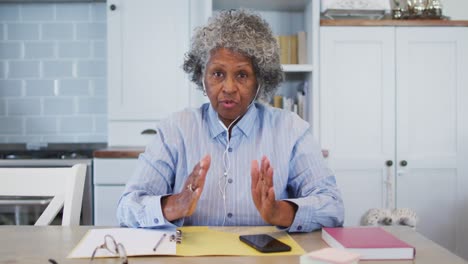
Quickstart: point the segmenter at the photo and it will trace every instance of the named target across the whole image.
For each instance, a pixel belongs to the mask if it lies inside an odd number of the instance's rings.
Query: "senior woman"
[[[197,29],[184,63],[184,69],[210,101],[199,108],[184,110],[159,123],[156,136],[139,158],[136,171],[127,184],[118,206],[118,218],[122,226],[137,227],[154,227],[170,225],[207,225],[212,226],[273,225],[291,232],[307,232],[326,226],[330,227],[342,225],[344,212],[342,199],[333,174],[324,163],[319,146],[314,141],[310,125],[295,114],[259,103],[257,99],[268,100],[283,80],[283,74],[279,60],[279,48],[268,24],[258,15],[245,10],[223,11],[209,20],[207,25]]]

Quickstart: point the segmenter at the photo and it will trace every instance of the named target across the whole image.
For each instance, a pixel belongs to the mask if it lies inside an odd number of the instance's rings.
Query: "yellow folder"
[[[177,256],[199,256],[222,255],[251,256],[263,256],[286,255],[301,255],[305,254],[304,249],[293,239],[286,232],[280,231],[274,227],[217,227],[195,226],[181,227],[183,238],[183,242],[177,245]],[[250,234],[261,234],[268,234],[283,242],[291,247],[291,251],[287,252],[269,253],[263,253],[256,250],[239,240],[239,235]]]

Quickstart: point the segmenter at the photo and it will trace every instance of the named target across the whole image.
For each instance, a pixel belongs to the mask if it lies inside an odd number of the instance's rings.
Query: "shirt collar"
[[[237,128],[247,137],[251,134],[258,114],[258,110],[256,105],[257,104],[253,103],[248,110],[240,120],[234,125],[233,130]],[[208,113],[208,124],[210,132],[212,138],[215,138],[225,131],[225,127],[220,123],[223,122],[219,119],[218,114],[214,109],[209,102]]]

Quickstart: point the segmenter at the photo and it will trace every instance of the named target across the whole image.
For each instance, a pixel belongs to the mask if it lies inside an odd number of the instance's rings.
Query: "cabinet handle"
[[[386,162],[386,166],[390,167],[393,166],[393,161],[391,160],[387,160]]]
[[[109,7],[109,8],[111,11],[115,11],[117,7],[116,6],[115,4],[111,4]]]
[[[152,135],[157,134],[157,131],[153,129],[146,129],[142,131],[141,134],[142,135]]]
[[[400,163],[401,166],[404,167],[408,165],[406,164],[408,164],[406,160],[402,160]]]

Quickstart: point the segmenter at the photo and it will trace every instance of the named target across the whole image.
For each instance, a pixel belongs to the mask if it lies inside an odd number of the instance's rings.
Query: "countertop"
[[[404,27],[417,26],[428,26],[435,27],[439,26],[444,27],[468,27],[468,20],[449,20],[427,19],[414,19],[412,20],[406,19],[397,20],[389,19],[373,20],[365,19],[320,19],[320,26],[400,26]]]
[[[95,150],[93,154],[94,154],[94,158],[138,158],[139,154],[143,152],[145,148],[143,147],[110,147],[102,149],[96,150]]]
[[[97,158],[138,158],[139,154],[143,152],[145,148],[143,147],[109,147],[107,148],[94,151],[94,157]],[[322,152],[324,158],[327,158],[329,154],[329,151],[324,149]]]

